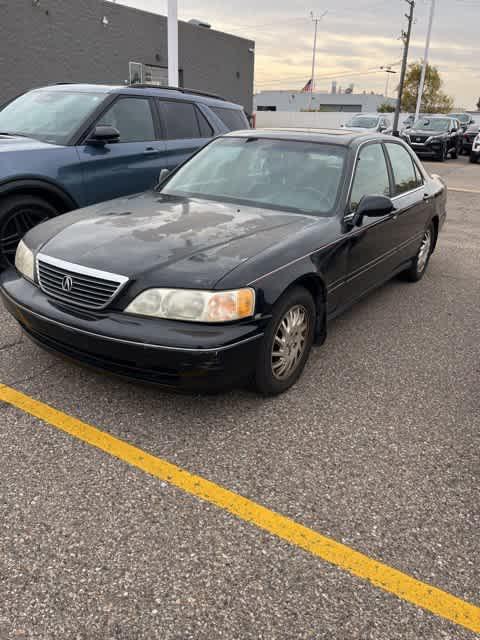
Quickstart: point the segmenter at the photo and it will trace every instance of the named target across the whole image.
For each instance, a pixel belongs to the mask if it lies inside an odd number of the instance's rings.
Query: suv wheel
[[[38,224],[55,216],[59,213],[55,208],[43,199],[37,197],[25,195],[15,195],[8,197],[2,201],[0,199],[0,269],[14,265],[16,249],[21,238],[31,229]]]
[[[455,146],[451,152],[451,158],[453,159],[457,159],[458,155],[458,150],[456,146]]]
[[[444,143],[442,143],[442,145],[437,157],[437,158],[440,162],[444,162],[447,158],[447,152],[448,154],[447,145]]]
[[[274,306],[272,318],[265,332],[258,356],[254,382],[256,390],[265,395],[274,395],[284,392],[298,380],[308,359],[314,337],[316,314],[316,309],[314,301],[310,293],[302,287],[296,286],[285,293]]]

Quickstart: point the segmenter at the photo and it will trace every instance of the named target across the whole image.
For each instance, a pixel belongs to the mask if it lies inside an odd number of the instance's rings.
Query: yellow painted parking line
[[[20,409],[68,434],[188,493],[210,503],[322,559],[352,574],[369,582],[375,586],[406,601],[475,632],[480,632],[480,608],[449,593],[416,579],[294,521],[198,475],[193,474],[167,461],[152,455],[130,444],[5,385],[0,385],[0,400]]]
[[[480,195],[480,190],[463,188],[448,187],[448,191],[459,192],[463,193],[478,194]]]

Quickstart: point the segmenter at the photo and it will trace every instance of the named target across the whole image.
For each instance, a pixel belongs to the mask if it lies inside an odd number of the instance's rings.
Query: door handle
[[[158,149],[151,147],[146,147],[144,151],[145,154],[149,154],[154,153],[159,151]]]

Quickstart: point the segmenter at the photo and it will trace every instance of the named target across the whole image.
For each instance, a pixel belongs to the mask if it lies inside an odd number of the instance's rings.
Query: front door
[[[357,298],[386,278],[394,267],[395,259],[393,254],[397,241],[397,218],[394,212],[380,218],[364,216],[359,225],[352,229],[346,224],[345,231],[348,236],[347,276],[345,284],[346,298],[351,301]],[[380,142],[373,142],[361,147],[358,157],[353,179],[349,205],[349,216],[354,213],[362,197],[369,195],[380,195],[391,196],[390,174],[383,146]]]
[[[165,142],[159,139],[155,125],[151,101],[148,97],[136,97],[120,96],[99,118],[95,124],[109,124],[120,131],[120,138],[118,142],[102,145],[94,145],[84,144],[77,147],[83,173],[88,204],[143,191],[153,188],[157,182],[160,170],[167,167],[165,156]]]

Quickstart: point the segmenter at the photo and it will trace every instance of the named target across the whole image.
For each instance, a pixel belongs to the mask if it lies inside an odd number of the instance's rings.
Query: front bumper
[[[428,143],[421,143],[409,142],[410,147],[414,150],[417,155],[422,156],[436,157],[436,156],[440,155],[444,143],[441,141],[435,141]]]
[[[75,310],[50,299],[37,287],[18,275],[15,270],[11,269],[0,275],[0,294],[7,309],[31,339],[44,348],[97,369],[105,370],[128,378],[152,382],[165,386],[194,391],[216,391],[231,387],[249,378],[254,369],[265,321],[252,319],[245,322],[226,325],[203,325],[133,316],[118,312],[95,313]]]

